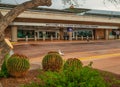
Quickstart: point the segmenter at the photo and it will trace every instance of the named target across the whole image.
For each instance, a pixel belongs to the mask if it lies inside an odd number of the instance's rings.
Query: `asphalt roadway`
[[[22,42],[14,43],[14,52],[26,55],[30,58],[31,68],[32,69],[40,68],[41,66],[41,62],[43,57],[47,52],[52,51],[56,51],[61,50],[62,54],[63,53],[65,54],[62,56],[65,60],[69,58],[79,58],[83,63],[85,65],[89,64],[90,61],[94,62],[93,63],[93,68],[95,68],[111,72],[115,73],[120,75],[120,40],[106,40],[108,41],[103,40],[100,40],[96,41],[89,41],[91,42],[83,41],[34,41]]]

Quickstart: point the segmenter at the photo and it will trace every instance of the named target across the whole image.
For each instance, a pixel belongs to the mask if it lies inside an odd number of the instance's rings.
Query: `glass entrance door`
[[[88,37],[91,38],[92,38],[93,34],[93,30],[78,30],[74,32],[74,37],[81,38],[82,36],[83,39]]]
[[[46,34],[46,38],[49,39],[57,37],[56,36],[56,32],[51,31],[47,31]]]

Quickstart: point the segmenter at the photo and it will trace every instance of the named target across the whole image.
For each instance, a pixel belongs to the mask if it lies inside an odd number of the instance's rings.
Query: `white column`
[[[75,32],[72,33],[73,38],[75,38]]]
[[[45,41],[46,37],[46,33],[47,32],[43,31],[43,41]]]
[[[58,39],[58,32],[56,30],[55,34],[55,38]]]
[[[105,29],[105,40],[108,40],[109,38],[109,30],[107,29]]]
[[[11,34],[11,39],[13,42],[17,42],[17,26],[12,26],[11,29],[11,33],[12,35]]]
[[[37,38],[39,41],[39,30],[37,33]]]
[[[70,42],[71,40],[72,42],[72,32],[68,32]]]

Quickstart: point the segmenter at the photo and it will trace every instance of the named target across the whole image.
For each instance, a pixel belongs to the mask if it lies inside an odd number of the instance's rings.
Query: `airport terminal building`
[[[25,11],[21,14],[9,25],[5,31],[5,36],[14,42],[19,41],[37,41],[42,40],[40,41],[51,40],[87,40],[85,39],[98,40],[104,39],[106,40],[115,39],[119,39],[120,35],[120,12],[110,11],[98,10],[86,9],[70,8],[62,10],[51,9],[45,8],[35,8],[33,9],[29,9]],[[0,9],[3,15],[4,15],[15,6],[13,5],[0,4]]]

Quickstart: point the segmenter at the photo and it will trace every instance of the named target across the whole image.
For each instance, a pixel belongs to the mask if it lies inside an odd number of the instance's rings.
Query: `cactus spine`
[[[29,62],[28,57],[27,57],[23,55],[15,54],[13,55],[9,58],[7,62],[7,66],[8,72],[9,72],[11,76],[17,77],[21,77],[25,75],[26,75],[27,72],[30,67],[30,63]]]
[[[63,62],[62,58],[59,54],[55,53],[50,53],[46,55],[45,55],[42,61],[43,70],[48,71],[48,70],[53,71],[58,71],[62,68]]]

